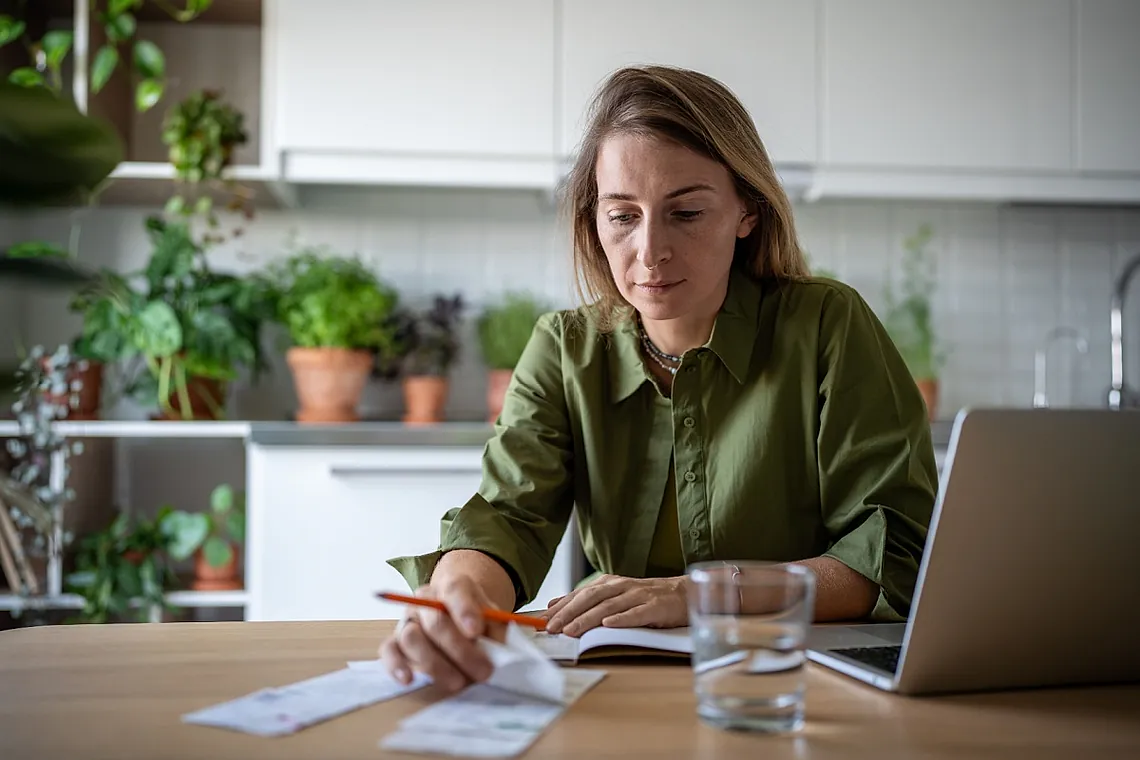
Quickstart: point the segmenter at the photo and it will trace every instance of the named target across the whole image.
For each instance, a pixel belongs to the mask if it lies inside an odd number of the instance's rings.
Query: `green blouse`
[[[925,406],[909,371],[878,318],[853,288],[834,281],[760,282],[735,271],[708,344],[685,352],[668,400],[659,395],[644,364],[635,323],[629,319],[607,336],[599,333],[585,310],[554,311],[540,319],[513,376],[493,437],[485,446],[482,484],[466,503],[442,515],[440,544],[434,552],[390,559],[413,589],[427,581],[442,552],[459,548],[481,550],[501,562],[515,581],[517,608],[533,601],[573,514],[588,559],[600,572],[646,578],[651,556],[668,556],[654,547],[661,510],[675,508],[680,549],[685,563],[708,560],[792,561],[821,555],[833,557],[876,583],[881,591],[871,619],[900,620],[909,609],[937,489],[937,471]],[[675,504],[662,498],[675,465]]]

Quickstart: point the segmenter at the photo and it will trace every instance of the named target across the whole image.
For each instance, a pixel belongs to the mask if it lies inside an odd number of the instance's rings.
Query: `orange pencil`
[[[532,627],[538,630],[545,630],[545,620],[537,617],[508,612],[491,608],[483,608],[481,612],[484,618],[495,622],[508,623],[512,622]],[[389,601],[427,607],[446,612],[447,610],[444,604],[436,600],[426,599],[388,592],[378,592],[377,596]]]

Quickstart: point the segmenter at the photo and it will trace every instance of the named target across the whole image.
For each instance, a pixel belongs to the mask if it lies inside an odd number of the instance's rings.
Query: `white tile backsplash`
[[[816,266],[828,267],[859,290],[877,311],[882,308],[882,282],[902,256],[902,240],[924,222],[932,224],[935,235],[929,250],[936,258],[939,283],[934,312],[950,353],[943,375],[943,418],[965,405],[1029,405],[1033,391],[1033,354],[1051,328],[1063,324],[1079,328],[1089,341],[1088,355],[1077,356],[1071,341],[1056,342],[1050,352],[1049,396],[1055,405],[1103,405],[1109,377],[1108,311],[1112,280],[1130,258],[1140,254],[1140,211],[1069,207],[1014,207],[974,204],[831,201],[797,206],[798,231]],[[245,271],[286,255],[292,242],[362,255],[411,302],[423,303],[435,292],[462,291],[469,305],[465,334],[469,339],[457,368],[448,412],[453,418],[482,419],[485,384],[473,333],[473,317],[487,300],[510,289],[529,289],[558,307],[575,304],[566,231],[547,198],[526,192],[343,188],[305,192],[302,211],[261,211],[238,242],[225,244],[210,255],[215,266]],[[86,263],[134,268],[144,265],[148,251],[143,229],[144,209],[97,209],[84,217],[79,255]],[[78,323],[66,310],[66,296],[42,293],[14,298],[0,291],[0,333],[22,333],[24,340],[50,343],[67,339]],[[237,413],[254,417],[280,417],[293,407],[292,387],[285,365],[278,360],[274,374],[260,386],[235,389]],[[24,218],[0,217],[0,237],[38,237],[66,242],[69,216],[63,212],[47,212]],[[1137,281],[1126,317],[1128,374],[1140,384],[1140,285]],[[398,389],[372,386],[365,397],[366,414],[398,413]],[[0,336],[0,356],[12,342],[7,334]]]

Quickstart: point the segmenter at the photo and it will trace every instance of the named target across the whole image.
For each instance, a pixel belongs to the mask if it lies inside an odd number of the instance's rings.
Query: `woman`
[[[579,156],[567,181],[575,263],[588,306],[542,317],[517,368],[494,437],[487,446],[482,487],[465,505],[446,514],[439,551],[391,560],[419,594],[444,600],[450,615],[411,609],[380,651],[394,677],[406,682],[415,668],[449,689],[489,677],[490,666],[474,642],[485,630],[477,611],[483,604],[513,610],[529,602],[541,585],[574,507],[586,555],[604,575],[548,605],[547,630],[577,636],[595,626],[685,626],[684,567],[695,561],[751,559],[802,563],[817,577],[816,620],[906,618],[938,483],[925,407],[915,384],[881,324],[855,290],[833,281],[810,278],[796,236],[790,207],[747,111],[724,86],[702,74],[660,66],[616,71],[598,94]]]

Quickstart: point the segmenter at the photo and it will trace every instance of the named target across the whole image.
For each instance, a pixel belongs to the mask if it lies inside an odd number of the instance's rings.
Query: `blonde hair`
[[[614,282],[597,232],[595,219],[598,194],[595,171],[600,146],[606,138],[619,133],[666,138],[723,164],[732,176],[737,190],[759,220],[750,235],[736,241],[733,265],[759,279],[800,279],[810,273],[797,238],[791,205],[747,110],[726,86],[705,74],[675,67],[654,65],[622,68],[611,74],[598,90],[589,110],[589,120],[576,159],[563,184],[563,205],[571,226],[574,264],[579,295],[592,309],[601,329],[611,329],[614,318],[629,307]]]

